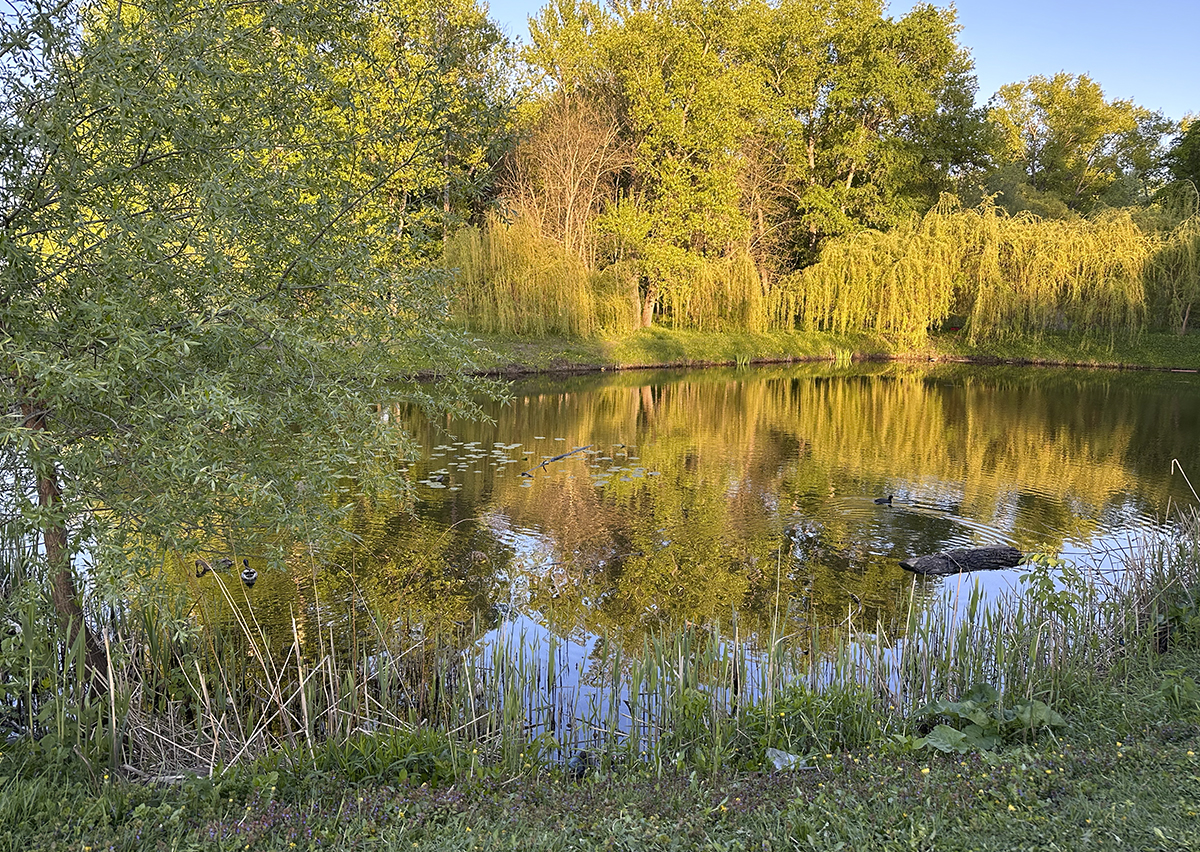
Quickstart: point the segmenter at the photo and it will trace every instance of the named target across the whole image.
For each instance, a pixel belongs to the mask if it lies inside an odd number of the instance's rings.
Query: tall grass
[[[467,642],[440,641],[369,616],[372,637],[346,643],[331,623],[316,624],[319,650],[306,649],[297,619],[289,641],[267,636],[251,618],[240,617],[235,628],[206,619],[192,635],[180,634],[178,616],[151,605],[106,614],[107,684],[96,690],[83,681],[82,647],[65,648],[34,598],[8,610],[19,626],[5,637],[3,684],[5,722],[51,745],[147,778],[213,772],[231,764],[264,758],[361,775],[447,780],[479,772],[515,776],[556,766],[720,769],[769,763],[771,748],[801,757],[920,730],[922,707],[935,699],[961,696],[979,682],[996,686],[1011,704],[1027,698],[1058,702],[1091,687],[1127,657],[1160,653],[1180,629],[1194,630],[1200,611],[1200,521],[1194,513],[1182,519],[1177,537],[1144,545],[1117,576],[1098,575],[1042,558],[1029,572],[1019,593],[988,601],[966,577],[960,594],[941,594],[935,607],[920,606],[922,580],[915,579],[903,625],[859,624],[853,610],[833,633],[805,628],[788,635],[781,620],[764,633],[744,635],[735,618],[727,630],[690,626],[648,633],[638,647],[600,637],[588,647],[549,634],[523,635],[513,625]],[[220,581],[235,612],[239,588]]]

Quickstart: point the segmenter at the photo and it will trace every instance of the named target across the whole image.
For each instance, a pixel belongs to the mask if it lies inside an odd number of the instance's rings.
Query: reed
[[[179,618],[150,604],[107,613],[108,684],[99,691],[82,682],[82,647],[63,648],[33,600],[15,611],[24,619],[4,647],[4,712],[46,743],[148,778],[213,773],[234,764],[263,759],[359,777],[444,781],[480,774],[511,778],[538,772],[628,768],[720,770],[729,766],[756,767],[783,755],[817,762],[827,752],[919,733],[925,704],[965,695],[980,682],[997,688],[1008,706],[1031,699],[1064,701],[1132,656],[1157,654],[1194,622],[1200,603],[1200,520],[1193,512],[1181,518],[1178,536],[1143,545],[1118,576],[1090,574],[1046,557],[1035,561],[1020,593],[989,601],[964,577],[958,594],[943,594],[924,607],[919,580],[911,588],[903,625],[861,624],[853,608],[832,632],[777,619],[765,632],[745,633],[735,617],[727,626],[652,629],[636,644],[601,635],[593,644],[571,642],[552,633],[523,634],[510,622],[487,634],[435,639],[366,610],[360,638],[346,643],[328,620],[317,627],[318,652],[303,640],[296,620],[290,638],[270,637],[240,607],[236,587],[222,584],[233,623],[201,612],[199,629],[187,637],[171,627]]]

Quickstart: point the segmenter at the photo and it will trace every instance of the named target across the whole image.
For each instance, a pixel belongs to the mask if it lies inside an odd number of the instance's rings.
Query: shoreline
[[[541,374],[560,375],[657,369],[731,367],[829,362],[843,365],[866,362],[946,363],[1200,373],[1200,333],[1181,336],[1171,333],[1144,334],[1135,340],[1101,342],[1063,336],[972,345],[956,334],[943,333],[932,336],[919,348],[901,347],[873,334],[841,335],[802,332],[758,334],[696,331],[652,328],[619,338],[528,338],[476,335],[474,339],[481,352],[473,374],[496,378],[514,378]]]

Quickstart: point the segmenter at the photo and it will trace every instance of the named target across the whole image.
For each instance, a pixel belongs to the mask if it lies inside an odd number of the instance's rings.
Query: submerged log
[[[900,562],[901,567],[922,575],[942,576],[971,571],[990,570],[1014,567],[1020,563],[1023,557],[1022,553],[1014,547],[1002,545],[994,545],[972,548],[958,548],[936,554],[909,558]]]

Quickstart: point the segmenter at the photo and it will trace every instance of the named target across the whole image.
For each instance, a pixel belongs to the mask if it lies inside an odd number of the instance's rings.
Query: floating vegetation
[[[421,478],[416,479],[416,484],[433,490],[460,491],[464,485],[460,482],[452,482],[452,475],[482,475],[486,473],[496,477],[504,477],[507,465],[528,464],[530,456],[526,455],[523,442],[492,441],[490,450],[482,450],[480,441],[455,441],[449,444],[443,443],[433,445],[427,455],[428,460],[441,460],[444,466],[430,470]],[[557,476],[558,472],[551,466],[578,458],[583,461],[593,484],[600,488],[613,481],[630,481],[659,473],[647,471],[644,467],[629,467],[621,464],[638,458],[630,455],[625,444],[613,444],[612,455],[604,454],[592,445],[580,446],[559,454],[541,454],[536,457],[539,462],[521,473],[521,487],[532,487],[535,474]],[[474,464],[483,459],[489,459],[486,469]],[[568,471],[564,474],[567,481],[575,479],[575,474]],[[554,437],[554,442],[567,442],[567,437]],[[546,436],[533,436],[535,441],[547,440]],[[615,479],[613,474],[626,474]]]

